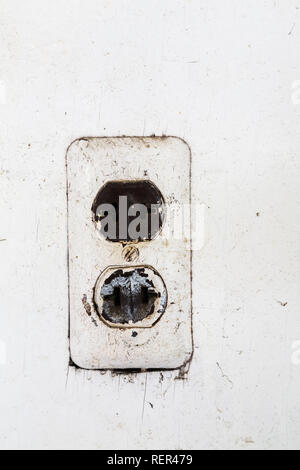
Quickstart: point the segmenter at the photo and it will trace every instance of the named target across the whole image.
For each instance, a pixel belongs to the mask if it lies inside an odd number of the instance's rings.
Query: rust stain
[[[83,305],[87,314],[89,315],[87,316],[91,316],[92,312],[92,310],[91,306],[87,300],[87,296],[88,295],[84,294],[82,300]]]
[[[286,307],[288,304],[288,302],[277,301],[279,304],[280,305],[283,307]]]

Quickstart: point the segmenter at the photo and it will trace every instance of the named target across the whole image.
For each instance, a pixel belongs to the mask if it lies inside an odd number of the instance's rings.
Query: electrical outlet
[[[119,138],[83,138],[75,141],[69,148],[67,154],[68,238],[70,341],[71,360],[76,366],[86,369],[177,369],[190,362],[193,350],[192,327],[192,307],[191,222],[190,209],[191,187],[191,157],[189,147],[183,140],[173,137],[123,137]]]

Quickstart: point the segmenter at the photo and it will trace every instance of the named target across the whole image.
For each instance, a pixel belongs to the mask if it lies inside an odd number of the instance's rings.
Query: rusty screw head
[[[126,246],[123,250],[122,255],[125,260],[125,261],[130,262],[136,261],[139,257],[139,252],[138,248],[132,245],[128,246]]]

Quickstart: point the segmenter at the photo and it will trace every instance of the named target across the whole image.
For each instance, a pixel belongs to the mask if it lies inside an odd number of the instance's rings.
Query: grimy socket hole
[[[155,238],[161,230],[165,219],[165,204],[164,199],[159,189],[150,180],[137,180],[135,181],[111,181],[106,183],[98,192],[92,206],[93,219],[102,235],[110,242],[132,242],[149,241]]]
[[[131,322],[135,323],[144,319],[153,314],[155,309],[156,299],[161,298],[162,293],[156,290],[153,283],[146,273],[144,268],[132,270],[128,272],[124,272],[120,270],[115,271],[104,283],[101,289],[101,295],[103,302],[102,311],[102,315],[108,322],[115,323],[128,324]]]

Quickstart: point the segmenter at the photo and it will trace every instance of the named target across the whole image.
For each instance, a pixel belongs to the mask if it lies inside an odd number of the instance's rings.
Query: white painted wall
[[[213,449],[300,448],[300,311],[299,281],[300,243],[300,139],[299,135],[300,91],[300,0],[0,0],[0,65],[1,205],[0,230],[1,282],[0,293],[0,448],[26,448],[140,448]],[[130,377],[70,370],[68,377],[65,150],[72,140],[83,135],[149,135],[154,133],[176,135],[187,140],[193,151],[194,201],[208,204],[206,247],[194,256],[194,327],[196,352],[187,382],[175,381],[175,373],[165,373],[161,382],[159,373]]]

